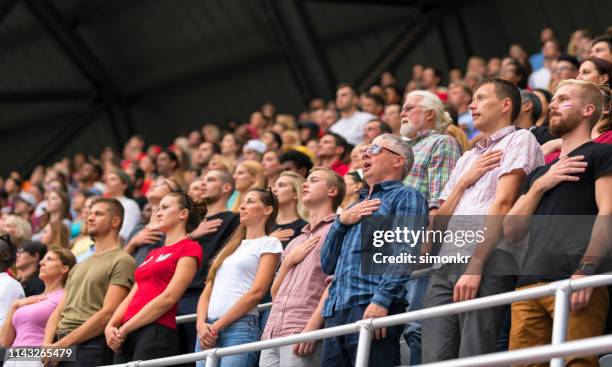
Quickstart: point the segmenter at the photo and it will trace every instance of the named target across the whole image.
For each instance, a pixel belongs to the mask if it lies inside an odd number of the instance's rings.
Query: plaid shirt
[[[385,308],[389,307],[393,301],[398,302],[404,302],[405,284],[410,278],[410,271],[404,271],[400,274],[394,273],[390,270],[382,275],[364,275],[361,268],[362,259],[361,228],[361,221],[347,227],[336,218],[329,231],[321,252],[321,264],[323,272],[334,276],[323,311],[323,317],[329,317],[333,315],[334,311],[346,309],[365,304],[374,303]],[[377,216],[398,216],[400,221],[407,218],[412,229],[426,228],[428,224],[428,214],[426,201],[420,193],[414,189],[404,186],[401,181],[387,181],[375,184],[370,199],[380,198],[382,206],[372,215]],[[391,244],[394,254],[400,254],[405,247]],[[359,202],[365,200],[369,192],[367,188],[361,191]],[[420,246],[415,246],[412,250],[418,255]],[[411,266],[403,263],[401,266],[406,267]]]
[[[414,162],[411,171],[404,180],[405,185],[416,189],[422,193],[428,202],[429,208],[439,208],[440,204],[439,197],[449,179],[458,159],[461,157],[461,148],[455,139],[450,136],[442,134],[434,130],[429,130],[424,132],[419,132],[415,138],[407,141],[412,147],[414,154]]]

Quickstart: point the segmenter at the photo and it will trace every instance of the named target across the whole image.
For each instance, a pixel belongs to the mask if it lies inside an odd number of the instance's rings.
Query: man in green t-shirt
[[[109,198],[101,198],[94,201],[87,219],[88,234],[95,241],[95,254],[73,268],[68,278],[63,297],[48,321],[45,330],[44,345],[59,347],[75,346],[76,362],[62,362],[61,366],[88,366],[112,364],[113,354],[106,344],[104,333],[104,328],[115,310],[127,295],[134,281],[135,260],[121,248],[118,235],[123,221],[124,210],[119,201]]]

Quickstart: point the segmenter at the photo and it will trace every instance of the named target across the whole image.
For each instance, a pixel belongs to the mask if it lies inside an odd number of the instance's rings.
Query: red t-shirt
[[[123,324],[139,312],[142,308],[165,290],[174,275],[178,261],[182,258],[190,256],[196,258],[199,266],[202,260],[202,250],[199,243],[188,239],[184,239],[174,244],[158,248],[150,252],[144,261],[135,271],[135,278],[138,288],[125,313],[123,319]],[[156,322],[169,328],[176,329],[176,313],[177,305],[175,304],[172,308],[159,318]]]
[[[332,164],[330,168],[340,175],[340,176],[344,176],[348,171],[349,167],[348,165],[343,163],[339,160],[337,160]]]

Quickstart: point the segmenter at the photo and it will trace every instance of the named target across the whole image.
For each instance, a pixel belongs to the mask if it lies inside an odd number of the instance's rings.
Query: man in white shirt
[[[359,98],[354,88],[349,84],[342,83],[338,86],[336,94],[336,105],[340,112],[341,117],[329,130],[343,137],[349,143],[353,145],[359,144],[363,142],[363,131],[368,121],[376,117],[370,113],[358,111],[357,104]]]
[[[0,237],[0,325],[4,323],[7,314],[13,302],[16,300],[24,297],[24,292],[22,287],[19,282],[10,276],[7,272],[8,268],[16,261],[16,248],[12,243],[8,235],[4,235]]]
[[[533,72],[530,76],[528,82],[529,87],[533,89],[539,88],[548,90],[551,77],[551,70],[553,62],[560,56],[560,47],[558,41],[554,39],[545,41],[543,45],[542,51],[544,58],[544,63],[543,67]]]

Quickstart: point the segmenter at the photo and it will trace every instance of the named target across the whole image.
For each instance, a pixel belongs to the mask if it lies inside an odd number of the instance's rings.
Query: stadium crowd
[[[271,102],[251,114],[248,123],[233,122],[225,129],[211,123],[178,138],[167,148],[146,142],[140,134],[130,138],[121,153],[106,147],[98,157],[79,153],[49,166],[39,165],[26,177],[15,171],[1,181],[0,202],[0,346],[76,346],[77,361],[59,363],[68,366],[89,366],[155,358],[273,338],[531,287],[562,279],[579,278],[601,272],[609,243],[592,234],[611,229],[606,220],[590,222],[587,232],[553,222],[556,215],[604,217],[612,214],[612,124],[610,117],[612,73],[612,34],[592,37],[588,30],[576,30],[564,48],[551,28],[541,31],[541,50],[531,57],[520,44],[512,44],[503,58],[470,57],[465,70],[451,69],[444,87],[442,74],[434,67],[414,64],[410,81],[402,89],[390,71],[366,91],[357,91],[349,84],[339,84],[334,102],[315,98],[299,117],[279,113]],[[404,337],[412,365],[551,343],[554,297],[546,297],[373,331],[370,366],[392,366],[400,363],[400,339]],[[413,218],[402,225],[412,228],[461,229],[460,217],[487,216],[484,241],[476,246],[424,242],[410,249],[412,254],[467,255],[469,263],[391,266],[377,275],[364,272],[362,239],[368,218],[380,216]],[[351,366],[356,359],[357,334],[221,358],[220,366]],[[574,340],[612,332],[607,287],[572,292],[567,339]],[[597,356],[566,358],[567,366],[597,366]],[[524,241],[527,246],[520,257],[499,243]],[[176,315],[197,314],[197,322],[177,325]],[[271,310],[258,313],[257,304],[272,301]],[[7,362],[4,366],[43,365],[39,362]],[[571,256],[562,251],[569,238],[574,239]],[[391,246],[392,256],[406,248]]]

